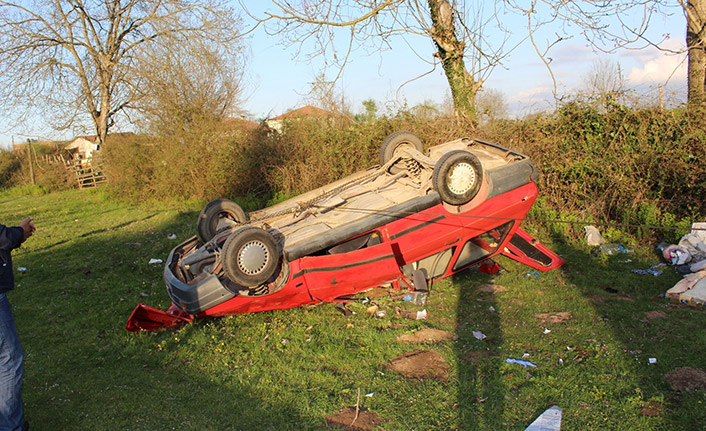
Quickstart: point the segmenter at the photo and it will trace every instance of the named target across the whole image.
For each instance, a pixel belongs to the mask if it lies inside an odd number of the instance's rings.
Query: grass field
[[[706,315],[702,309],[673,304],[657,297],[680,279],[670,267],[660,276],[631,274],[630,269],[647,267],[659,261],[652,244],[637,245],[635,255],[593,256],[581,245],[556,242],[550,246],[568,260],[561,270],[526,277],[530,269],[502,257],[498,261],[506,271],[493,277],[473,269],[433,285],[426,307],[427,320],[397,319],[394,308],[421,309],[393,297],[374,299],[388,317],[371,318],[362,299],[347,305],[355,314],[345,316],[332,304],[199,321],[178,330],[135,334],[123,330],[127,318],[138,301],[166,309],[169,303],[161,277],[163,266],[147,264],[151,258],[165,259],[172,247],[195,232],[196,208],[182,210],[114,203],[95,191],[73,191],[37,196],[0,196],[0,221],[10,226],[33,214],[38,232],[14,254],[17,288],[9,294],[26,357],[24,399],[32,430],[327,430],[327,416],[357,404],[379,415],[384,430],[522,430],[550,405],[563,408],[562,430],[703,430],[706,423],[706,396],[703,391],[677,392],[664,380],[664,374],[682,365],[706,369]],[[384,365],[403,353],[422,349],[437,351],[451,365],[446,378],[407,379]],[[453,332],[456,339],[434,344],[403,344],[396,337],[427,327]],[[538,365],[535,369],[505,362],[506,358],[524,359]],[[569,319],[554,323],[536,316],[543,312]],[[525,228],[550,244],[537,225]],[[482,331],[488,338],[477,340],[472,331]],[[494,293],[478,286],[496,285]]]

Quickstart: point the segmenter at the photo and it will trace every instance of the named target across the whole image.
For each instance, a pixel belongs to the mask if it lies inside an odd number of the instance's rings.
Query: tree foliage
[[[86,117],[90,119],[100,143],[104,142],[109,129],[114,125],[118,115],[140,106],[144,93],[139,90],[145,79],[143,73],[155,58],[152,54],[167,46],[197,40],[207,41],[212,46],[225,46],[235,37],[238,22],[232,11],[218,0],[40,0],[0,1],[0,95],[7,110],[21,114],[43,108],[51,113],[51,117],[58,121],[57,126],[65,128]]]

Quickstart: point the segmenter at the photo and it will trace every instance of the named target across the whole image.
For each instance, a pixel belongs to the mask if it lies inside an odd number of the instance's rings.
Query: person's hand
[[[26,241],[36,230],[36,227],[33,225],[32,220],[33,222],[33,217],[28,217],[19,223],[19,227],[21,227],[23,231],[23,238],[22,242]]]

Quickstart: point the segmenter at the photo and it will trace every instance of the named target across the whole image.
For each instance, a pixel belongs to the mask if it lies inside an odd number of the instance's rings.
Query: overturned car
[[[408,131],[392,133],[382,144],[379,165],[270,207],[246,215],[238,205],[228,200],[216,200],[205,206],[198,218],[197,235],[183,242],[171,251],[164,268],[164,278],[172,306],[165,312],[139,303],[127,323],[127,330],[149,330],[175,326],[195,318],[281,309],[325,301],[340,301],[353,294],[388,283],[397,288],[424,290],[429,283],[456,273],[500,253],[544,272],[561,266],[565,261],[524,231],[520,225],[537,197],[537,171],[529,158],[507,148],[477,139],[464,138],[430,147],[426,152],[419,138]]]

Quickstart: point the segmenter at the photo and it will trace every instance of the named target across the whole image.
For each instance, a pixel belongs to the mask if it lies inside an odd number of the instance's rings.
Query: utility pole
[[[32,185],[36,184],[33,168],[33,166],[31,154],[31,141],[28,137],[27,140],[27,149],[28,161],[30,177]]]

